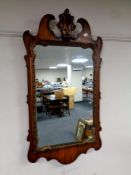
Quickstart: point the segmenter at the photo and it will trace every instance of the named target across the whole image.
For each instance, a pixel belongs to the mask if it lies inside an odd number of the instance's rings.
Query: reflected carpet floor
[[[44,113],[38,113],[37,116],[37,126],[39,142],[38,143],[38,147],[41,147],[50,145],[63,144],[69,142],[76,142],[75,135],[78,119],[81,118],[88,119],[92,117],[92,103],[91,105],[88,101],[84,101],[82,102],[75,103],[75,105],[74,109],[70,110],[70,116],[67,114],[61,117],[58,117],[54,115],[50,118],[49,116]]]

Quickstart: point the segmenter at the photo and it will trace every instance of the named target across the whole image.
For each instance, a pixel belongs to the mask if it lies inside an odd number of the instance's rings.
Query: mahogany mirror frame
[[[51,20],[55,20],[55,18],[52,14],[48,14],[43,17],[40,22],[38,32],[35,36],[28,31],[24,31],[23,38],[26,50],[25,61],[26,61],[27,71],[28,91],[27,100],[29,112],[29,128],[27,140],[30,142],[28,154],[28,160],[33,163],[39,158],[43,157],[48,160],[55,159],[64,164],[68,164],[72,162],[82,153],[86,153],[88,149],[93,148],[97,150],[101,147],[100,130],[101,130],[100,123],[100,117],[99,113],[100,105],[100,68],[101,60],[100,56],[102,45],[102,40],[100,36],[95,40],[92,39],[90,27],[87,21],[81,17],[77,21],[82,27],[82,31],[75,36],[72,34],[75,28],[74,17],[70,13],[67,8],[63,13],[59,15],[59,22],[57,26],[62,36],[56,36],[54,32],[50,30],[49,24]],[[80,47],[85,49],[90,47],[93,51],[93,55],[92,55],[94,71],[93,69],[93,124],[95,128],[95,138],[94,142],[87,143],[70,144],[66,144],[62,146],[58,147],[54,147],[53,149],[49,150],[40,150],[37,146],[38,141],[36,121],[36,108],[35,89],[36,91],[35,82],[35,56],[34,49],[36,45],[41,45],[46,46],[51,45]]]

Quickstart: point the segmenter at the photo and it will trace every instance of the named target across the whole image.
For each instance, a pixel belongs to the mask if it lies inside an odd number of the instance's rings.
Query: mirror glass
[[[92,53],[92,49],[90,48],[85,49],[77,47],[57,46],[45,46],[37,45],[34,51],[36,55],[35,64],[36,88],[36,116],[37,124],[38,146],[39,148],[44,147],[49,147],[51,146],[79,142],[76,136],[76,131],[78,124],[79,119],[89,119],[93,124],[93,68]]]

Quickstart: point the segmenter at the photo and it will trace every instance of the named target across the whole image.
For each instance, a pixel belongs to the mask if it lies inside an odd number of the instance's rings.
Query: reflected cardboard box
[[[68,95],[69,97],[69,109],[73,109],[74,107],[74,96],[76,93],[76,88],[74,87],[66,87],[68,88],[63,88],[63,91],[64,95]]]

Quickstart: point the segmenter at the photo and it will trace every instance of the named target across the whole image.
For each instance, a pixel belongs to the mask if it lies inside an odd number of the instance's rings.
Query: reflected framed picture
[[[83,141],[84,137],[85,139],[85,135],[87,124],[87,122],[83,119],[80,118],[78,121],[76,131],[76,135],[75,136],[78,141]]]

